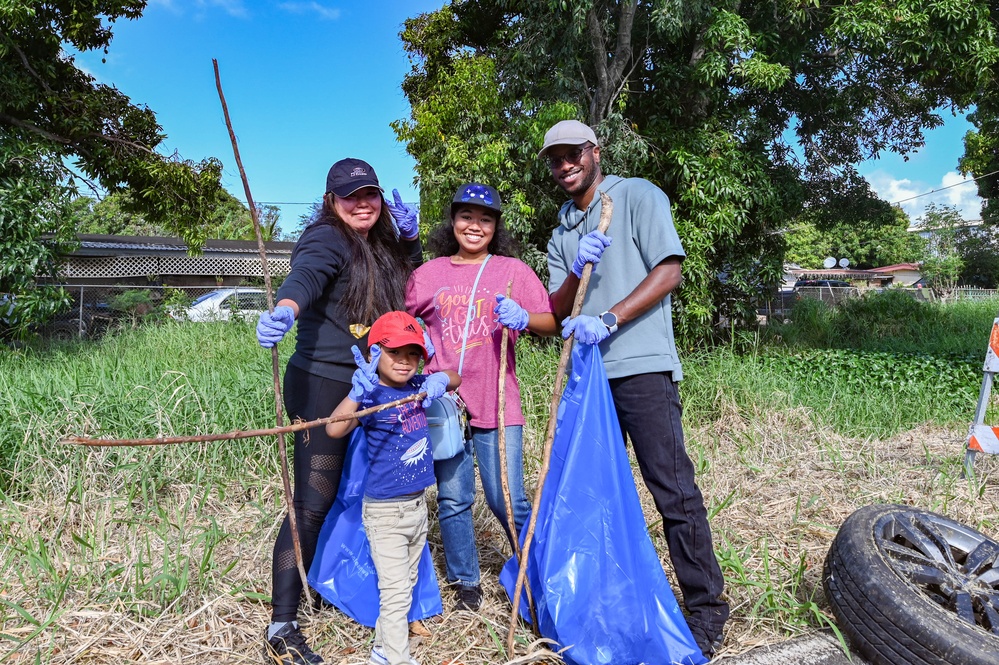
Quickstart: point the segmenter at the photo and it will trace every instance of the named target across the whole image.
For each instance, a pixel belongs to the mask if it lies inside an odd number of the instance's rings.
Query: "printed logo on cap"
[[[364,176],[368,175],[366,171],[361,167],[355,167],[350,173],[350,177]]]

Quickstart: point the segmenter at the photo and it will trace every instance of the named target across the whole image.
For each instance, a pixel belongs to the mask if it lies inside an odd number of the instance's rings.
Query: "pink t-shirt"
[[[462,372],[462,382],[458,391],[468,408],[472,426],[484,428],[498,428],[498,393],[499,359],[502,327],[497,321],[493,310],[497,303],[495,294],[506,294],[507,284],[512,282],[511,298],[530,313],[553,312],[546,289],[532,269],[517,258],[492,255],[483,271],[475,294],[470,293],[480,268],[480,264],[453,264],[450,257],[441,257],[424,264],[412,273],[406,289],[406,308],[414,316],[421,318],[427,326],[436,354],[426,367],[428,372],[444,369],[458,370],[466,319],[470,302],[473,308]],[[522,413],[519,386],[516,378],[514,345],[519,333],[510,330],[507,361],[505,425],[523,425],[525,421]]]

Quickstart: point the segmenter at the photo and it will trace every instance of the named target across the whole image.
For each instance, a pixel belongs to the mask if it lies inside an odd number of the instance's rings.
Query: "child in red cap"
[[[409,653],[408,616],[421,553],[427,538],[428,518],[423,490],[436,483],[425,406],[460,384],[459,374],[447,370],[428,375],[416,373],[420,362],[428,359],[421,325],[406,312],[392,311],[376,319],[369,332],[370,360],[366,360],[355,345],[352,349],[358,369],[354,372],[351,391],[334,411],[333,416],[348,414],[425,392],[427,397],[356,419],[326,424],[327,435],[337,438],[346,436],[358,425],[364,428],[368,446],[369,470],[362,510],[363,521],[378,579],[380,607],[370,665],[418,665]]]

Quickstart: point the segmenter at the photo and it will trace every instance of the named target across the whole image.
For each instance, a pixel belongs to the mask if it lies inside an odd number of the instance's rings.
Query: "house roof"
[[[817,279],[874,280],[885,279],[885,275],[870,270],[848,269],[819,269],[815,270],[807,269],[794,269],[789,272],[801,278]]]
[[[183,239],[175,237],[99,235],[78,234],[79,247],[68,255],[70,256],[89,257],[152,255],[188,255],[188,247]],[[258,256],[259,250],[256,241],[207,240],[201,250],[203,256],[213,256],[243,254]],[[264,242],[267,255],[290,256],[295,242]]]
[[[884,273],[891,273],[905,270],[914,271],[920,270],[920,263],[903,263],[870,269],[871,272]]]

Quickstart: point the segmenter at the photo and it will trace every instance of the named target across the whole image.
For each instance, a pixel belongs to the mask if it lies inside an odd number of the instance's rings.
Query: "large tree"
[[[940,110],[969,108],[988,83],[999,55],[990,0],[782,0],[760,1],[732,0],[454,0],[442,9],[407,21],[402,37],[414,65],[404,85],[413,116],[395,127],[417,160],[423,210],[439,214],[448,189],[473,176],[496,184],[508,202],[519,236],[540,246],[562,198],[536,156],[544,132],[553,121],[575,116],[594,126],[603,140],[604,171],[648,178],[663,188],[673,201],[677,227],[688,253],[678,300],[683,332],[702,335],[720,312],[749,305],[759,283],[779,279],[783,246],[780,231],[805,211],[822,228],[848,219],[891,220],[891,208],[875,196],[854,165],[887,150],[905,154],[922,144],[924,130],[941,124]]]
[[[5,0],[0,6],[0,148],[0,291],[22,293],[42,269],[55,267],[55,257],[73,235],[67,208],[78,178],[66,165],[71,161],[79,173],[110,192],[129,191],[129,209],[141,212],[147,221],[184,237],[191,246],[199,247],[204,239],[204,222],[219,201],[221,165],[215,158],[196,163],[156,152],[164,136],[152,110],[134,104],[116,88],[99,83],[76,65],[70,51],[109,50],[115,20],[139,18],[146,0]]]
[[[930,203],[923,214],[916,223],[927,236],[927,252],[921,267],[922,276],[932,289],[937,297],[944,301],[950,299],[959,283],[964,267],[964,260],[959,249],[959,241],[967,224],[956,207],[944,205],[940,206]]]

